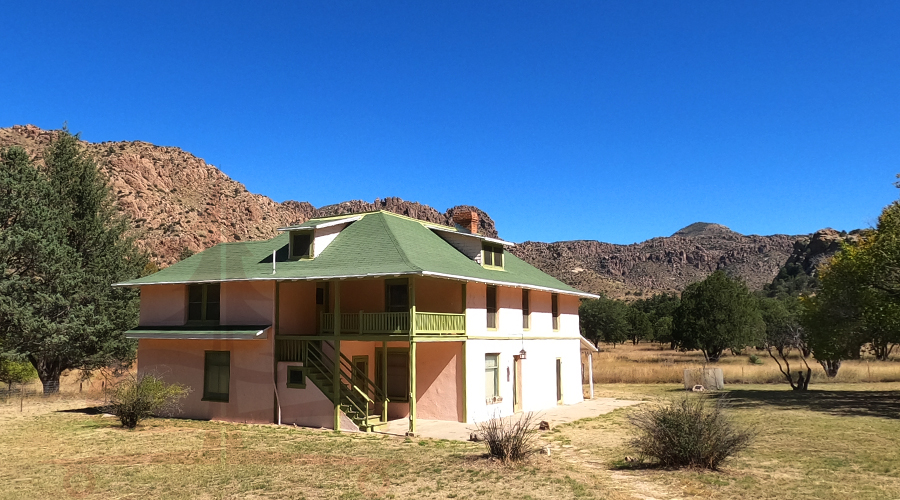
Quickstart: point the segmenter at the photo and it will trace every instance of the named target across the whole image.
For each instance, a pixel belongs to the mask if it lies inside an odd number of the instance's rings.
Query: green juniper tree
[[[717,362],[726,349],[738,351],[749,345],[757,345],[764,327],[754,298],[742,282],[731,278],[722,271],[716,271],[704,280],[690,285],[682,292],[681,303],[674,312],[672,336],[676,347],[685,350],[701,350],[709,362]]]
[[[615,345],[619,343],[624,344],[630,337],[630,326],[627,318],[628,306],[623,302],[608,298],[601,295],[598,299],[583,301],[579,309],[579,314],[581,330],[585,337],[595,342],[601,341]]]
[[[139,276],[148,261],[128,235],[128,222],[116,210],[106,181],[91,158],[82,151],[77,138],[63,128],[44,153],[45,169],[39,172],[20,148],[4,151],[1,157],[0,194],[7,194],[0,202],[0,220],[7,224],[0,227],[0,266],[5,270],[0,282],[0,332],[5,350],[25,358],[35,367],[46,393],[57,391],[62,371],[75,368],[92,369],[118,361],[133,359],[135,345],[121,333],[136,324],[138,309],[136,291],[109,285]]]
[[[896,344],[900,343],[900,202],[895,202],[884,208],[875,229],[862,233],[857,244],[845,243],[837,254],[819,270],[820,286],[815,296],[804,301],[803,323],[808,332],[810,349],[829,377],[836,376],[843,360],[859,358],[862,345],[870,345],[877,359],[886,360]]]

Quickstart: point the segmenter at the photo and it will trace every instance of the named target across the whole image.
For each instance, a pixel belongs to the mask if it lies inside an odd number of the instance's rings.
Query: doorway
[[[514,356],[513,379],[513,402],[514,412],[522,412],[522,361],[520,356],[516,355]]]
[[[556,379],[557,405],[562,405],[563,403],[562,373],[561,366],[561,358],[556,358]]]
[[[369,357],[366,355],[362,356],[352,356],[352,364],[354,368],[351,379],[354,386],[361,387],[364,391],[366,387],[364,378],[367,378],[369,373],[368,369],[369,365]]]

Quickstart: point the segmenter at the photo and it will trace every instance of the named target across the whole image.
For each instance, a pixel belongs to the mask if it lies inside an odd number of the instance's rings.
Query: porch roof
[[[333,242],[315,259],[290,260],[288,255],[289,234],[283,233],[267,241],[223,243],[199,253],[154,274],[119,284],[119,286],[136,286],[158,284],[261,280],[319,280],[410,275],[430,276],[544,290],[586,297],[597,297],[576,289],[548,275],[504,250],[504,270],[486,269],[460,252],[428,227],[432,224],[387,212],[379,211],[364,214],[340,232]],[[307,227],[316,225],[321,219],[304,222]],[[275,260],[273,273],[273,252]]]
[[[266,331],[272,325],[236,325],[192,326],[140,326],[125,332],[126,338],[139,339],[205,339],[228,340],[242,340],[267,339]]]

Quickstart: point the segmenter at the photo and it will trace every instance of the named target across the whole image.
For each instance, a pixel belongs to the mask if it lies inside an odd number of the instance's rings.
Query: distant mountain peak
[[[702,222],[696,222],[685,227],[674,233],[673,236],[690,237],[694,237],[704,235],[718,235],[734,233],[731,229],[721,224]]]

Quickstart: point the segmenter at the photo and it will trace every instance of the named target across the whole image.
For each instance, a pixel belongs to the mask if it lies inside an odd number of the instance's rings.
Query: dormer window
[[[312,258],[313,244],[313,231],[292,231],[290,234],[290,258],[295,259]]]
[[[498,269],[503,269],[504,265],[503,258],[503,245],[484,242],[482,245],[482,263],[484,267]]]

